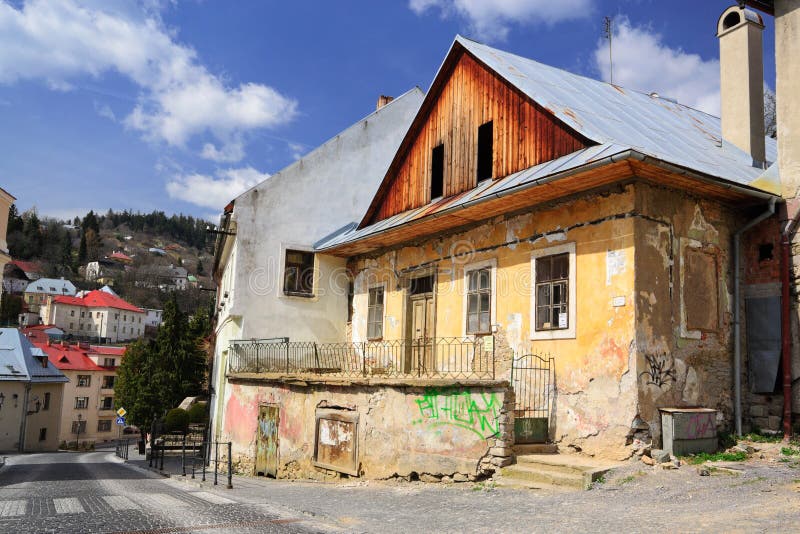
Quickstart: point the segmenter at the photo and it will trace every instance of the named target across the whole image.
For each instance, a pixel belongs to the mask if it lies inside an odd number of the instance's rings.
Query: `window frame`
[[[280,297],[291,298],[312,299],[316,298],[316,288],[317,278],[316,274],[317,264],[317,258],[315,252],[308,247],[288,244],[282,246],[281,263],[281,270],[278,289]],[[311,255],[311,284],[309,292],[286,290],[286,278],[288,271],[288,267],[287,262],[289,253],[294,252]]]
[[[530,325],[531,339],[536,340],[569,339],[576,339],[577,323],[576,319],[577,311],[577,284],[576,275],[577,271],[576,260],[576,242],[570,242],[534,250],[531,254],[531,300]],[[537,284],[536,260],[551,256],[561,255],[568,254],[567,303],[568,327],[543,330],[536,329],[538,282]]]
[[[76,387],[82,388],[85,387],[90,387],[91,385],[91,375],[77,375],[77,380]]]
[[[368,341],[379,341],[383,339],[385,323],[386,301],[386,284],[378,284],[369,287],[367,293],[367,304],[366,327],[366,336]],[[371,292],[380,290],[382,295],[380,308],[381,310],[379,322],[370,320],[370,310],[377,307],[371,304]],[[372,336],[370,330],[370,324],[380,324],[380,331],[378,336]]]
[[[84,409],[88,409],[89,405],[89,396],[75,396],[74,409],[78,409],[82,410]]]
[[[431,148],[431,170],[429,188],[429,200],[431,201],[445,197],[445,156],[446,158],[444,142],[439,144]]]
[[[109,419],[99,419],[98,422],[97,428],[97,432],[111,432],[112,428],[112,421]]]
[[[490,335],[494,332],[494,327],[496,319],[496,306],[497,302],[496,279],[497,262],[496,258],[491,258],[486,260],[469,263],[464,266],[462,278],[462,284],[463,336],[468,336],[473,335],[477,336]],[[470,332],[468,327],[469,305],[469,273],[486,269],[490,270],[490,285],[489,289],[490,293],[489,304],[489,330],[485,332]]]

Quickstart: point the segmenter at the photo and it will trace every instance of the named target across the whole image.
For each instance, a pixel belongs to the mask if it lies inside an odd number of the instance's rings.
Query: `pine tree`
[[[77,260],[79,265],[86,263],[87,257],[87,248],[86,235],[84,231],[81,236],[79,247],[78,256]]]

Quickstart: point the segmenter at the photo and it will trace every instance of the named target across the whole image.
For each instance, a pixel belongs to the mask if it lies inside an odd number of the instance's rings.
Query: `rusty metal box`
[[[680,456],[705,452],[711,453],[716,451],[718,447],[716,420],[717,410],[705,408],[660,408],[662,428],[662,448],[675,456]]]

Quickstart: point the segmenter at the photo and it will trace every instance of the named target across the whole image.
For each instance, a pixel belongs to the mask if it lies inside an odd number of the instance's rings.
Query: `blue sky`
[[[426,90],[457,33],[545,63],[596,78],[608,79],[607,49],[602,38],[603,15],[614,17],[614,82],[635,89],[658,92],[717,115],[718,111],[718,45],[715,33],[717,17],[733,1],[659,0],[342,0],[337,2],[192,0],[123,2],[112,0],[0,1],[0,185],[16,197],[22,210],[35,206],[40,214],[67,218],[94,209],[182,212],[212,219],[239,192],[274,173],[372,111],[379,94],[398,95],[417,85]],[[774,88],[773,19],[765,17],[765,80]]]

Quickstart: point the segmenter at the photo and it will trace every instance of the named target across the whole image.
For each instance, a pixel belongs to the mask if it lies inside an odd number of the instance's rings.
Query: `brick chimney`
[[[755,166],[761,167],[766,160],[765,145],[763,90],[763,53],[762,34],[764,25],[760,15],[754,11],[737,6],[730,7],[723,12],[718,21],[717,32],[720,48],[721,116],[723,138],[751,155]]]
[[[382,95],[380,95],[377,101],[376,110],[378,110],[385,106],[387,104],[394,100],[394,97],[390,96]]]

